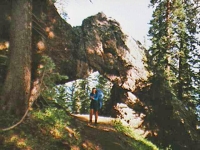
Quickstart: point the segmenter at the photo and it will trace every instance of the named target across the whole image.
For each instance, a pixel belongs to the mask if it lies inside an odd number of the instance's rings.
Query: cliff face
[[[147,78],[147,73],[145,69],[143,61],[144,53],[142,49],[137,48],[136,49],[137,45],[134,40],[124,34],[121,29],[119,23],[113,20],[108,19],[102,12],[96,15],[88,18],[84,20],[81,27],[76,28],[79,32],[79,43],[74,43],[78,45],[75,53],[79,56],[75,58],[77,58],[79,62],[77,66],[77,73],[81,78],[82,70],[86,70],[81,66],[84,66],[86,62],[90,69],[94,71],[99,71],[99,73],[103,75],[111,81],[124,89],[128,90],[133,91],[135,90],[136,86],[135,82],[139,80],[143,80]]]
[[[32,30],[33,34],[32,41],[32,50],[33,78],[35,77],[34,72],[39,64],[38,60],[38,56],[45,54],[51,57],[56,65],[57,70],[60,74],[69,76],[68,81],[86,77],[93,72],[97,71],[112,82],[117,86],[125,90],[132,92],[136,89],[141,81],[146,80],[148,74],[145,68],[143,59],[145,59],[144,50],[141,45],[140,45],[130,37],[123,33],[119,24],[117,21],[107,18],[105,14],[99,12],[97,15],[86,18],[80,27],[73,27],[62,19],[58,13],[54,5],[48,0],[41,1],[39,0],[33,0],[32,25]],[[11,0],[2,0],[0,7],[0,17],[2,21],[0,24],[0,36],[1,52],[8,49],[5,43],[9,43],[9,29],[11,18],[10,19],[11,7]],[[4,52],[0,54],[8,55]]]
[[[57,13],[51,11],[51,15],[53,12],[54,21],[52,31],[55,35],[52,39],[48,39],[49,47],[45,52],[47,54],[53,59],[59,72],[68,76],[69,80],[73,80],[87,77],[90,74],[97,71],[106,78],[110,80],[114,84],[110,101],[106,109],[106,114],[121,118],[125,122],[130,122],[130,124],[134,124],[135,129],[139,127],[143,122],[144,116],[142,118],[138,117],[137,113],[133,111],[127,120],[126,114],[128,114],[121,111],[121,107],[118,107],[118,103],[124,103],[128,109],[128,106],[133,108],[137,98],[132,94],[135,90],[143,86],[142,82],[148,79],[148,73],[145,67],[145,50],[140,43],[134,40],[134,39],[123,33],[119,23],[112,19],[108,19],[105,14],[99,13],[94,16],[89,17],[82,21],[82,25],[77,27],[72,27],[64,22]],[[144,134],[145,131],[138,130],[140,134]],[[61,24],[67,24],[64,26],[58,26]]]
[[[71,27],[63,29],[64,33],[58,35],[57,29],[59,25],[55,24],[54,29],[55,37],[51,40],[49,40],[49,48],[47,53],[52,57],[59,68],[61,73],[68,75],[71,80],[79,78],[83,78],[87,76],[92,72],[97,71],[116,84],[124,89],[132,91],[136,88],[136,81],[143,80],[147,79],[147,72],[145,69],[143,59],[145,57],[143,49],[139,48],[135,41],[123,33],[118,22],[107,18],[102,12],[96,15],[88,18],[83,21],[82,26],[78,27],[71,28]]]

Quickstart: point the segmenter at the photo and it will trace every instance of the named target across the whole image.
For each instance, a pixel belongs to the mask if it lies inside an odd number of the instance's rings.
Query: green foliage
[[[129,127],[125,127],[120,120],[117,120],[113,121],[114,126],[117,131],[122,133],[134,139],[135,140],[129,141],[133,148],[133,149],[142,150],[158,150],[158,146],[157,148],[154,144],[147,140],[142,137],[136,133]]]
[[[73,82],[71,83],[73,84],[68,85],[70,86],[66,85],[67,99],[67,106],[68,106],[71,113],[74,112],[75,112],[76,108],[76,102],[75,102],[77,98],[77,95],[75,93],[76,89],[78,85],[77,86],[77,81]]]
[[[69,83],[67,87],[66,85],[66,94],[67,104],[71,111],[70,112],[74,113],[78,113],[85,114],[89,112],[89,108],[90,102],[89,96],[93,87],[99,88],[103,90],[104,96],[103,103],[103,107],[101,111],[102,112],[104,111],[104,107],[109,99],[110,97],[110,90],[112,86],[111,82],[110,82],[101,75],[98,74],[100,73],[96,73],[89,76],[89,77],[85,79],[81,79],[74,81],[70,84]]]
[[[11,149],[17,149],[22,150],[26,149],[41,150],[55,150],[78,149],[96,149],[98,140],[98,146],[102,147],[102,149],[112,149],[112,146],[119,146],[115,144],[116,140],[120,142],[117,144],[132,147],[132,149],[144,150],[148,150],[157,149],[155,145],[142,138],[132,134],[132,131],[123,126],[119,121],[115,121],[116,127],[120,130],[116,132],[110,124],[108,129],[113,129],[105,132],[101,129],[103,128],[107,129],[105,124],[100,125],[100,127],[96,126],[91,127],[87,125],[84,121],[81,121],[76,118],[67,115],[65,111],[61,109],[53,108],[45,108],[47,109],[32,110],[27,118],[21,125],[14,129],[0,134],[0,149],[4,150]],[[12,122],[13,118],[3,117]],[[87,147],[83,148],[84,144],[87,144]],[[94,139],[91,139],[91,135],[95,137]],[[105,138],[105,136],[112,137],[110,138]],[[124,147],[120,147],[119,149],[124,149]],[[103,144],[107,142],[110,144]],[[118,139],[120,136],[121,140]],[[89,143],[86,142],[89,141]],[[123,143],[126,142],[126,144]]]
[[[41,97],[48,103],[58,103],[58,101],[62,101],[63,104],[63,97],[60,95],[58,95],[58,91],[63,89],[58,89],[60,88],[56,87],[56,81],[59,81],[63,79],[67,79],[67,77],[65,76],[60,75],[60,74],[55,72],[55,67],[56,67],[53,61],[50,57],[46,56],[42,56],[40,68],[39,67],[38,72],[41,77],[41,83],[42,81],[41,88]],[[59,91],[62,92],[64,91]]]
[[[0,149],[30,149],[37,150],[35,149],[44,150],[50,149],[57,150],[67,149],[65,143],[68,143],[70,145],[79,145],[81,139],[78,131],[72,129],[73,133],[69,133],[68,127],[69,128],[71,128],[71,117],[67,115],[65,111],[63,110],[58,109],[54,108],[49,108],[47,109],[40,110],[34,111],[32,111],[27,120],[17,128],[13,130],[6,132],[2,133],[0,137],[0,142],[1,142]],[[2,142],[1,139],[1,138],[5,139]]]
[[[89,82],[87,78],[85,80],[81,80],[79,84],[78,94],[79,96],[78,95],[80,102],[79,100],[80,108],[80,113],[85,114],[89,112],[89,106],[90,102],[89,95],[90,90],[89,87]]]
[[[199,66],[200,64],[195,60],[199,59],[195,56],[198,54],[197,45],[198,45],[197,41],[197,25],[195,24],[197,17],[197,12],[192,1],[188,1],[182,2],[181,0],[173,1],[164,0],[160,1],[151,1],[152,5],[156,7],[153,13],[153,18],[150,23],[152,25],[149,31],[149,35],[152,41],[152,45],[149,50],[150,58],[149,57],[150,70],[153,71],[154,75],[160,74],[164,76],[166,80],[173,89],[172,91],[176,94],[177,98],[182,101],[186,104],[188,108],[195,109],[195,95],[199,94],[196,92],[197,83],[199,79],[196,75],[197,69],[194,69],[194,66]],[[161,82],[165,82],[164,80]]]
[[[57,96],[56,98],[57,103],[60,104],[60,101],[62,101],[62,106],[66,106],[65,107],[69,112],[74,113],[88,113],[89,109],[89,102],[90,104],[89,96],[89,92],[90,92],[88,88],[89,88],[89,83],[86,78],[85,80],[78,80],[68,83],[64,85],[61,85],[57,86],[57,94],[61,96]],[[63,100],[59,100],[57,99],[61,99]]]
[[[175,106],[172,105],[174,101],[180,100],[187,109],[190,110],[196,111],[196,106],[198,102],[198,98],[199,94],[197,91],[199,80],[196,73],[200,70],[194,67],[199,67],[198,58],[197,56],[199,52],[198,51],[197,24],[196,26],[197,12],[192,0],[185,1],[179,0],[174,1],[166,0],[151,0],[151,4],[155,7],[153,14],[153,18],[150,22],[149,36],[151,37],[152,45],[149,49],[149,56],[148,60],[149,70],[154,73],[149,80],[151,87],[150,85],[148,96],[148,107],[151,108],[148,115],[146,119],[149,121],[153,120],[155,121],[149,124],[151,129],[159,127],[161,128],[159,133],[156,139],[164,137],[166,138],[161,142],[165,143],[165,146],[171,144],[172,147],[181,148],[170,138],[180,134],[178,132],[184,131],[183,126],[179,125],[180,123],[173,118]],[[180,138],[179,141],[183,142],[183,144],[191,144],[183,141],[187,141],[186,139],[187,137],[189,141],[188,133],[182,132],[182,136],[185,136],[185,139]],[[169,121],[165,122],[166,117]],[[171,129],[176,128],[176,131]],[[195,122],[195,118],[193,121]]]
[[[83,80],[78,80],[74,81],[72,85],[73,87],[70,89],[73,91],[69,91],[71,94],[71,98],[70,100],[72,104],[71,109],[72,112],[75,113],[88,113],[89,109],[89,101],[88,88],[88,84],[87,79]]]
[[[53,99],[55,103],[56,103],[64,108],[66,107],[67,109],[66,100],[66,93],[67,95],[65,88],[65,86],[59,85],[57,86],[54,87],[54,88],[56,95],[55,93],[54,99]]]

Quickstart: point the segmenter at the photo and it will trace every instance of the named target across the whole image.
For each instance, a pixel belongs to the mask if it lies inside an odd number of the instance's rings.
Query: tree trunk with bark
[[[32,30],[32,0],[12,0],[11,24],[10,35],[10,54],[8,68],[2,95],[3,108],[6,112],[20,116],[22,116],[25,112],[27,108],[28,104],[28,100],[30,95],[31,77],[31,52]]]

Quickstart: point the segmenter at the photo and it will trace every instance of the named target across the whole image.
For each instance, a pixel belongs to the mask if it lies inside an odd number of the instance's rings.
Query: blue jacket
[[[91,93],[90,96],[90,97],[94,97],[94,100],[104,99],[103,98],[104,95],[103,92],[99,89],[98,88],[96,94]]]
[[[104,95],[102,91],[103,90],[97,89],[97,92],[94,97],[94,100],[98,100],[99,104],[99,108],[101,108],[103,104],[103,97]]]

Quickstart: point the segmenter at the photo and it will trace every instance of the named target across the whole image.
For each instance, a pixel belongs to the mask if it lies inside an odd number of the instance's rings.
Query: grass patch
[[[131,128],[123,126],[120,120],[117,120],[113,121],[114,126],[117,131],[121,133],[126,135],[127,136],[131,137],[133,139],[127,138],[127,142],[134,148],[132,149],[143,150],[159,150],[159,148],[151,142],[146,139],[142,137],[136,133]]]
[[[147,140],[135,134],[132,130],[128,128],[123,126],[119,121],[114,121],[114,125],[112,122],[101,122],[96,126],[87,124],[88,119],[88,115],[82,120],[78,117],[73,116],[69,116],[64,110],[53,108],[46,108],[48,109],[36,110],[32,110],[26,119],[18,126],[12,130],[7,131],[0,134],[0,149],[5,150],[9,149],[22,150],[86,150],[109,150],[113,149],[120,150],[134,150],[132,149],[141,150],[157,150],[158,148],[153,144]],[[13,121],[17,122],[17,119],[13,117],[7,116],[0,116],[0,125],[2,128],[13,124]]]
[[[65,111],[54,108],[47,108],[49,109],[32,111],[28,118],[21,124],[16,128],[12,130],[6,132],[2,132],[0,139],[0,149],[13,149],[42,150],[59,150],[66,149],[66,147],[70,147],[70,145],[79,145],[80,141],[79,134],[74,131],[70,134],[69,132],[71,117],[67,115]],[[3,117],[6,118],[8,117]],[[11,119],[10,122],[12,121]]]

